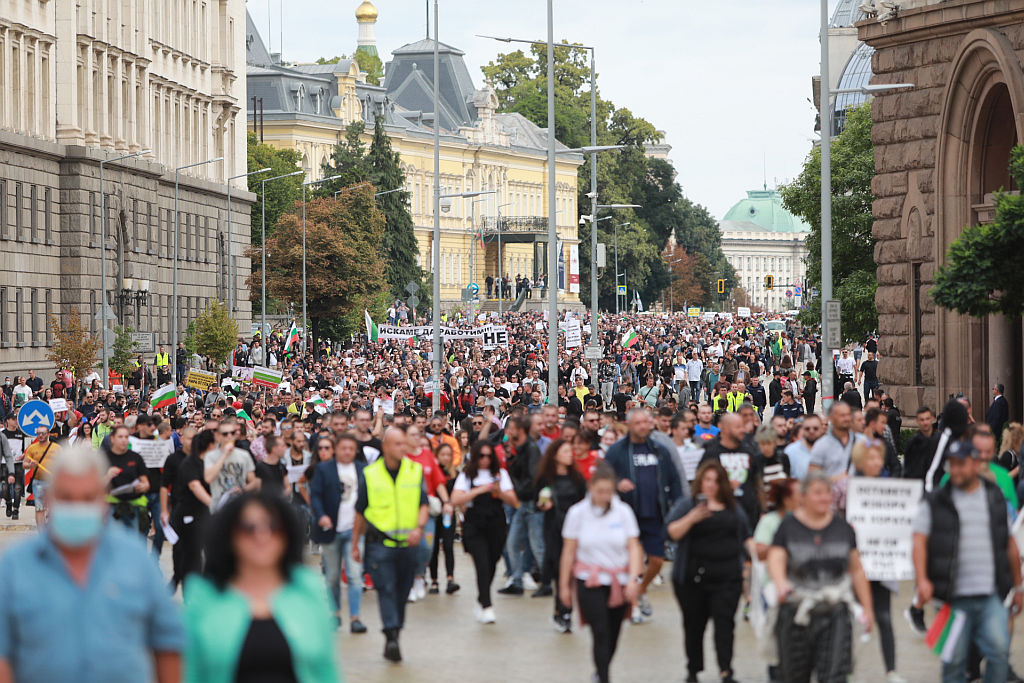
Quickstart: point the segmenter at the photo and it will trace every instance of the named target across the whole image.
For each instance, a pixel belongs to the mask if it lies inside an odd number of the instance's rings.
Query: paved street
[[[344,671],[351,683],[464,683],[468,680],[537,683],[543,681],[590,682],[590,636],[575,623],[573,635],[558,635],[549,623],[551,603],[548,599],[495,596],[496,625],[482,626],[473,620],[474,576],[468,557],[459,550],[456,555],[457,581],[464,587],[456,596],[436,595],[408,607],[407,626],[402,638],[404,664],[390,665],[381,658],[383,643],[374,593],[364,593],[363,619],[371,632],[364,636],[349,635],[346,622],[338,637]],[[613,666],[614,681],[653,683],[683,681],[685,674],[680,613],[669,584],[652,588],[651,597],[655,613],[653,621],[639,626],[626,625]],[[905,583],[894,603],[898,671],[910,681],[924,683],[938,680],[938,659],[927,650],[922,639],[911,633],[900,613],[909,598],[911,586]],[[735,668],[738,681],[753,683],[765,680],[764,666],[757,652],[758,644],[749,626],[740,621],[737,627]],[[853,682],[875,683],[884,679],[878,642],[874,637],[870,642],[856,645],[857,669]],[[0,518],[0,551],[15,540],[32,533],[30,524],[11,525],[6,518]],[[705,649],[707,666],[700,683],[718,681],[709,626]],[[1024,649],[1011,647],[1011,657],[1016,670],[1024,670]],[[160,561],[166,575],[170,569],[170,552],[166,549]]]

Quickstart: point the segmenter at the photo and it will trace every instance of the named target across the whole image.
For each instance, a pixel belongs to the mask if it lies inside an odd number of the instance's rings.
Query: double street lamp
[[[228,247],[229,297],[230,301],[229,308],[229,314],[235,310],[236,301],[235,298],[235,288],[234,263],[232,251],[232,237],[233,233],[232,226],[231,210],[232,202],[232,188],[231,181],[240,178],[272,171],[271,167],[266,167],[261,169],[229,177],[227,191],[227,213],[228,235]]]
[[[109,305],[107,299],[106,266],[106,208],[104,186],[104,168],[106,164],[151,153],[151,149],[146,149],[111,159],[101,160],[99,164],[100,173],[99,177],[100,185],[100,227],[101,235],[100,239],[101,259],[101,299],[100,303],[102,344],[103,377],[102,381],[105,386],[109,383],[109,365],[107,341],[106,336]]]

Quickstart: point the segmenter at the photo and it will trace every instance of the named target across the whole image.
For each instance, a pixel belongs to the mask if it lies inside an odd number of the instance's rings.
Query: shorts
[[[41,481],[37,479],[33,479],[32,483],[34,507],[36,511],[46,510],[45,494],[47,483],[46,481]]]
[[[656,518],[638,518],[639,535],[639,539],[646,555],[653,557],[663,558],[665,555],[665,549],[666,535],[664,522]]]

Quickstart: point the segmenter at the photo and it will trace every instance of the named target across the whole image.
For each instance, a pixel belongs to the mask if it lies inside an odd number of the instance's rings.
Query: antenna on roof
[[[763,150],[763,178],[764,190],[767,191],[766,168],[766,154]]]
[[[429,0],[425,0],[425,11],[426,19],[425,23],[426,27],[426,38],[429,42],[430,38],[430,5]]]

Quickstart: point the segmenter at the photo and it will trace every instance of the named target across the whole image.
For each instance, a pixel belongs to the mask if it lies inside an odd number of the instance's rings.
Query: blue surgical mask
[[[55,541],[62,545],[73,548],[85,546],[97,539],[102,531],[106,512],[105,507],[94,503],[76,503],[58,502],[50,505],[48,526],[49,532]]]

